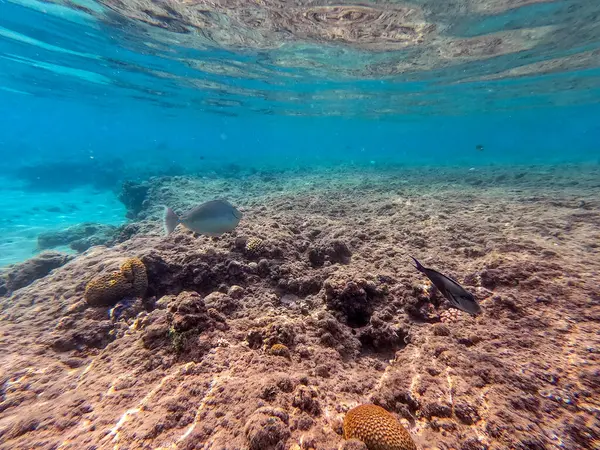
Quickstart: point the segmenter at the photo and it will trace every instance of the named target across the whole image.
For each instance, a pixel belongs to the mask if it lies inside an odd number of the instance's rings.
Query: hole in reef
[[[371,317],[371,313],[364,310],[356,310],[354,311],[348,311],[346,315],[346,320],[348,325],[352,328],[360,328],[368,325]]]

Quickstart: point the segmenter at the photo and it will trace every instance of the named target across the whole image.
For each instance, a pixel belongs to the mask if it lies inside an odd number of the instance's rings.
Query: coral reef
[[[348,411],[344,419],[343,428],[344,438],[349,439],[356,438],[364,442],[369,450],[417,450],[416,445],[409,434],[393,415],[380,406],[369,404],[365,404],[356,407]]]
[[[183,177],[153,179],[141,212],[120,244],[93,247],[36,281],[0,299],[0,448],[176,448],[347,449],[368,449],[369,443],[344,438],[344,419],[355,405],[374,404],[386,410],[403,425],[421,448],[595,450],[600,430],[595,419],[599,403],[600,340],[596,329],[600,316],[598,238],[600,212],[598,171],[531,169],[523,176],[513,169],[492,168],[482,174],[449,169],[441,173],[426,169],[337,176],[332,172],[277,176],[277,182]],[[160,220],[164,203],[185,211],[193,202],[189,192],[202,192],[203,198],[227,195],[244,210],[245,218],[234,232],[215,239],[183,232],[165,239]],[[481,304],[482,314],[476,317],[456,312],[426,285],[407,257],[412,254],[460,279]],[[352,254],[348,262],[326,259],[321,266],[310,263],[310,250],[336,240],[346,243]],[[103,279],[96,292],[105,294],[112,280],[117,293],[94,308],[86,301],[86,283]],[[245,252],[245,245],[253,235],[263,238],[264,247],[259,256]],[[272,347],[289,349],[289,357],[272,355]]]

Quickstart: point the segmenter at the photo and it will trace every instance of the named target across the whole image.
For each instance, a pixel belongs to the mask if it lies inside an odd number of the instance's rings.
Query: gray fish
[[[172,209],[167,207],[165,211],[164,224],[168,236],[179,223],[193,232],[210,236],[219,236],[224,233],[229,232],[236,228],[242,217],[242,213],[225,200],[213,200],[202,204],[193,208],[179,217]]]
[[[423,267],[418,260],[411,256],[411,257],[415,262],[417,270],[424,274],[430,279],[433,284],[451,304],[454,307],[472,315],[478,314],[481,310],[473,295],[467,291],[454,280],[432,269]]]

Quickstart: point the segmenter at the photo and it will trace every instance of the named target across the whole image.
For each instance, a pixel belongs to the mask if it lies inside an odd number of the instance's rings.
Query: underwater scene
[[[0,0],[0,450],[600,450],[600,0]]]

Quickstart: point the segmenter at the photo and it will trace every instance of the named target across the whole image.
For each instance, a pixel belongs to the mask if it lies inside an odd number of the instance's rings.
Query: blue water
[[[124,209],[115,196],[123,179],[145,179],[155,174],[216,173],[233,163],[244,168],[386,167],[390,165],[451,165],[600,163],[600,120],[600,2],[583,1],[524,2],[524,7],[500,7],[504,2],[475,3],[471,9],[460,9],[461,1],[446,9],[424,2],[424,15],[417,19],[437,23],[436,35],[426,36],[422,43],[379,49],[390,41],[370,39],[353,44],[343,29],[339,38],[326,40],[327,31],[316,20],[312,32],[295,23],[288,32],[280,26],[280,42],[259,27],[223,23],[224,9],[207,16],[213,28],[178,33],[191,28],[174,20],[155,19],[155,26],[116,2],[8,0],[0,1],[0,166],[3,218],[0,227],[4,236],[1,265],[19,261],[34,253],[37,232],[86,221],[114,224],[125,223]],[[32,214],[31,210],[53,197],[58,204],[74,203],[77,207],[68,214]],[[487,45],[468,44],[491,35]],[[495,36],[501,36],[502,46],[493,49]],[[246,13],[260,16],[258,6]],[[365,28],[358,22],[355,29],[364,34]]]

